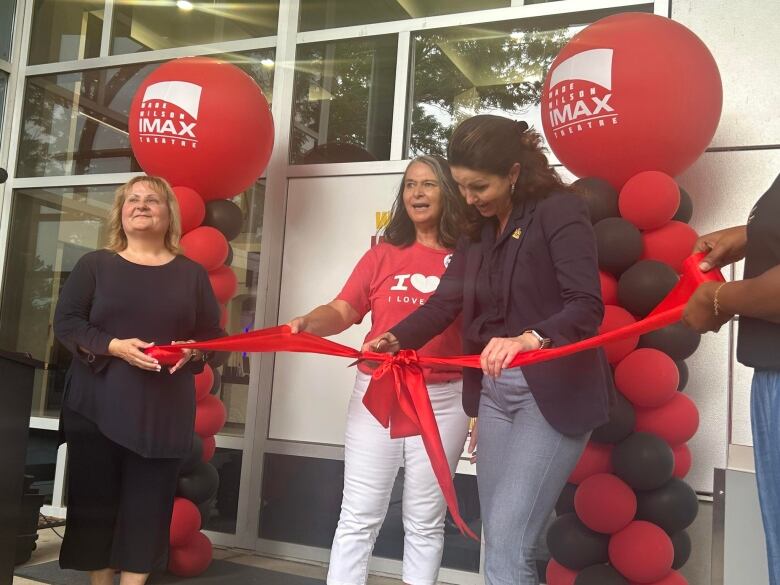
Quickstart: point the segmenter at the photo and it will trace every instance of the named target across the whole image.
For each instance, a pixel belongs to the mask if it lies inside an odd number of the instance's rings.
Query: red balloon
[[[612,473],[611,455],[614,445],[589,442],[569,478],[567,482],[577,485],[589,477],[601,473]]]
[[[199,531],[201,523],[201,515],[196,505],[188,499],[179,497],[174,497],[173,510],[170,527],[170,545],[173,547],[182,546]]]
[[[578,177],[594,176],[606,179],[618,190],[631,177],[642,171],[655,170],[674,176],[687,168],[702,154],[714,135],[720,117],[722,102],[722,86],[716,63],[704,43],[686,27],[672,20],[652,14],[628,12],[609,16],[592,24],[573,37],[557,56],[545,80],[542,104],[542,123],[548,143],[563,164]]]
[[[216,448],[216,442],[214,436],[202,437],[203,448],[202,457],[202,462],[207,463],[213,458]]]
[[[223,234],[213,227],[207,226],[202,226],[196,228],[183,236],[181,239],[181,245],[186,256],[192,260],[199,263],[208,271],[216,269],[224,263],[228,253],[228,244]]]
[[[196,402],[201,400],[210,393],[214,380],[214,376],[213,371],[207,363],[202,372],[195,375],[195,388]]]
[[[160,66],[148,75],[135,94],[130,109],[128,122],[132,151],[141,166],[148,174],[164,176],[172,184],[189,186],[197,191],[206,201],[234,196],[252,185],[266,167],[272,150],[274,130],[270,109],[262,92],[252,78],[235,66],[205,57],[175,59]]]
[[[659,408],[636,408],[636,431],[653,433],[662,438],[672,447],[689,441],[695,434],[698,428],[699,420],[698,410],[694,402],[684,394],[678,392],[671,400]]]
[[[676,272],[681,273],[684,260],[689,257],[698,238],[697,232],[687,224],[679,221],[671,221],[662,227],[642,234],[644,248],[642,258],[660,261],[670,265]]]
[[[656,171],[644,171],[630,178],[622,188],[619,195],[619,208],[621,216],[641,230],[646,230],[659,228],[671,220],[679,207],[680,201],[680,192],[679,187],[673,178],[664,173]]]
[[[205,217],[206,210],[205,203],[198,193],[188,187],[179,186],[173,187],[173,191],[179,204],[182,228],[183,235],[201,225]]]
[[[674,471],[673,473],[675,477],[682,479],[688,474],[692,465],[692,456],[687,444],[684,443],[673,447],[674,463]]]
[[[599,334],[603,334],[621,327],[633,324],[637,321],[628,311],[617,305],[605,305],[605,311],[602,323],[599,329]],[[610,364],[615,364],[619,362],[636,348],[639,340],[639,335],[622,340],[608,343],[603,346],[607,358]]]
[[[217,397],[209,394],[196,404],[195,421],[195,432],[202,438],[215,435],[224,425],[227,417],[225,406]]]
[[[579,573],[563,566],[553,559],[550,559],[547,565],[546,572],[546,581],[547,585],[573,585],[578,574]]]
[[[611,537],[609,544],[609,559],[614,568],[624,575],[627,579],[641,583],[651,583],[664,578],[670,573],[674,557],[674,549],[670,538],[661,528],[654,524],[644,521],[633,521],[625,528]]]
[[[222,265],[209,272],[209,278],[216,298],[219,303],[226,303],[235,295],[238,284],[236,275],[230,267]]]
[[[616,387],[633,405],[650,408],[662,406],[676,395],[679,382],[679,371],[674,361],[666,354],[656,349],[646,348],[641,348],[634,351],[623,359],[616,367],[614,378]]]
[[[168,571],[175,575],[182,577],[194,577],[203,573],[211,564],[213,552],[211,543],[206,535],[198,531],[187,542],[180,546],[172,546],[169,551],[168,567]]]
[[[618,305],[618,285],[617,280],[613,275],[602,270],[599,270],[599,275],[601,288],[602,300],[605,305]]]
[[[690,585],[686,578],[676,571],[672,571],[672,572],[662,579],[653,583],[649,584],[633,582],[630,582],[630,585]]]
[[[624,482],[613,474],[596,474],[586,479],[580,484],[575,493],[574,505],[578,517],[588,528],[599,533],[612,534],[625,528],[634,518],[637,508],[637,500],[634,491]]]

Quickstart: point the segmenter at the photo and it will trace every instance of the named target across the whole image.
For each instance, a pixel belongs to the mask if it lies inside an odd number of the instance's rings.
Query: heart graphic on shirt
[[[440,282],[440,278],[435,276],[429,276],[427,277],[419,273],[415,273],[410,277],[410,282],[420,293],[430,293],[436,290]]]

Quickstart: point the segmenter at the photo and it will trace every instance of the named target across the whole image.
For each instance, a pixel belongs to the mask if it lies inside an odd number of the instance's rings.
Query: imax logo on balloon
[[[618,114],[609,102],[612,95],[612,69],[613,49],[591,49],[577,54],[559,63],[551,73],[547,99],[551,126],[556,137],[560,137],[595,128],[618,123]]]
[[[158,143],[193,148],[197,148],[197,137],[195,133],[202,90],[201,86],[192,83],[180,81],[166,81],[153,84],[146,88],[142,101],[139,117],[139,134],[142,141],[149,143]]]

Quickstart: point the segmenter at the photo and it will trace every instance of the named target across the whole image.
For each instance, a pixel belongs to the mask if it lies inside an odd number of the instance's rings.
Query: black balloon
[[[585,568],[578,574],[574,581],[574,585],[629,585],[629,583],[622,575],[609,565],[600,564]]]
[[[555,506],[556,515],[561,516],[565,514],[575,512],[574,499],[578,486],[570,483],[566,483],[560,494]]]
[[[699,346],[701,335],[690,329],[683,324],[679,322],[645,334],[640,337],[638,347],[646,347],[660,350],[670,356],[673,360],[677,361],[686,359],[692,355]]]
[[[643,251],[643,244],[640,231],[632,224],[625,219],[612,217],[604,219],[598,222],[594,227],[597,245],[599,267],[603,270],[618,275],[639,260]]]
[[[627,269],[620,277],[618,283],[618,299],[620,305],[636,316],[645,317],[653,310],[674,287],[678,281],[678,276],[670,266],[662,262],[651,260],[642,260]]]
[[[600,443],[617,443],[628,437],[633,431],[635,424],[635,412],[633,407],[629,401],[620,393],[616,393],[616,401],[610,406],[609,418],[608,422],[594,430],[591,436],[591,440]]]
[[[684,360],[676,360],[675,364],[677,367],[679,374],[679,378],[678,391],[683,391],[687,385],[689,377],[689,370],[687,365]]]
[[[219,476],[217,471],[212,464],[200,462],[191,473],[179,477],[176,494],[181,497],[188,499],[197,505],[207,501],[215,495],[217,491],[219,483]]]
[[[618,193],[610,183],[605,180],[594,177],[586,177],[577,180],[572,185],[576,192],[581,195],[585,201],[588,208],[592,224],[595,224],[606,218],[619,216],[618,197]]]
[[[212,368],[214,381],[210,390],[210,394],[214,395],[218,395],[221,389],[222,377],[221,369],[217,368]]]
[[[180,475],[185,475],[192,472],[198,464],[201,462],[203,453],[203,443],[201,437],[194,433],[192,447],[190,453],[183,459],[179,471]]]
[[[667,483],[672,477],[674,468],[674,455],[668,444],[662,438],[650,433],[639,432],[631,435],[613,448],[611,457],[614,473],[635,490],[652,490],[660,487]]]
[[[680,222],[687,223],[691,220],[693,211],[693,203],[688,193],[680,186],[680,204],[677,211],[672,219]]]
[[[234,203],[228,200],[219,199],[211,201],[206,204],[206,212],[204,220],[202,224],[216,228],[222,233],[228,241],[235,239],[241,232],[243,221],[243,216],[240,208]]]
[[[212,511],[214,507],[215,498],[213,497],[198,505],[197,506],[199,510],[201,517],[201,522],[200,529],[202,530],[206,528]]]
[[[692,548],[692,545],[690,537],[686,531],[681,531],[671,536],[671,540],[674,548],[674,559],[672,567],[674,570],[678,570],[686,564],[690,556]]]
[[[686,482],[674,476],[669,482],[657,489],[637,492],[637,513],[636,518],[640,520],[646,520],[659,526],[669,534],[674,534],[688,527],[696,518],[698,511],[698,499],[693,489]]]
[[[233,248],[229,243],[228,245],[228,254],[224,262],[222,263],[226,266],[231,266],[233,260],[234,254]]]
[[[549,528],[547,535],[547,544],[552,557],[560,564],[570,569],[578,571],[592,565],[606,563],[608,559],[608,550],[609,536],[592,531],[579,521],[575,512],[559,516]]]

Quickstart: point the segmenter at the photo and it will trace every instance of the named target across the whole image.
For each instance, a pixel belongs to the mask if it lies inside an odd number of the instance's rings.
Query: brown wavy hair
[[[530,199],[542,199],[555,190],[570,190],[562,181],[555,170],[549,164],[542,145],[542,138],[539,133],[529,128],[527,123],[495,115],[477,115],[462,122],[453,132],[448,149],[448,161],[451,166],[461,167],[506,177],[515,163],[519,163],[520,171],[512,197],[513,206]],[[469,232],[473,235],[477,233],[484,220],[470,205],[469,210],[470,227]]]
[[[122,208],[126,198],[135,184],[145,183],[154,191],[165,198],[169,214],[169,225],[164,237],[164,246],[173,254],[181,254],[180,241],[182,233],[179,205],[170,184],[162,177],[144,175],[135,177],[126,183],[117,188],[112,208],[109,214],[108,223],[108,242],[106,249],[118,252],[125,250],[128,242],[122,223]]]
[[[452,176],[448,163],[443,157],[436,155],[424,155],[414,158],[407,167],[407,172],[413,163],[424,163],[434,172],[440,187],[442,200],[442,213],[438,227],[438,241],[441,246],[451,249],[455,247],[458,238],[462,235],[467,224],[466,205]],[[403,199],[406,177],[406,170],[392,208],[391,217],[384,231],[384,241],[399,247],[405,247],[413,244],[416,240],[416,229],[406,210]]]

